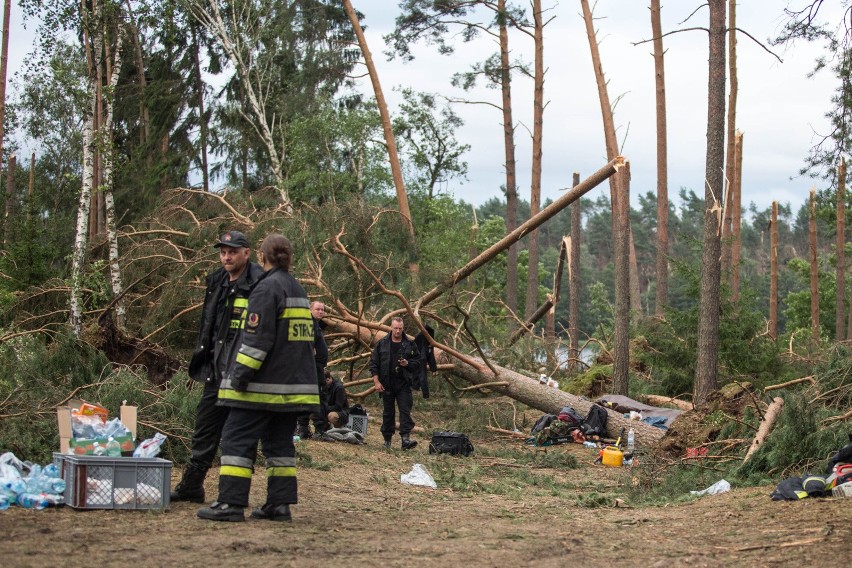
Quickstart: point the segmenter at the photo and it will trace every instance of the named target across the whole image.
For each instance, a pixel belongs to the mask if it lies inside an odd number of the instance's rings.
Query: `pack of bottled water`
[[[20,461],[11,451],[0,455],[0,510],[6,510],[13,503],[23,508],[37,509],[64,504],[65,481],[61,478],[61,474],[54,464],[50,464],[43,467],[37,464]]]

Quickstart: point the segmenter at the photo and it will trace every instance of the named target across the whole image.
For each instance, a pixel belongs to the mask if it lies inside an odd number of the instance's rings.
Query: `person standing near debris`
[[[302,413],[318,411],[319,399],[313,348],[313,323],[306,292],[289,272],[293,256],[290,241],[280,234],[271,234],[261,243],[259,260],[266,271],[249,296],[242,333],[234,344],[227,373],[220,386],[219,404],[231,408],[222,435],[222,451],[218,498],[212,505],[197,512],[199,518],[216,521],[245,521],[244,509],[248,504],[253,468],[259,441],[266,459],[267,477],[266,504],[251,513],[251,518],[280,521],[291,521],[290,505],[297,502],[296,456],[293,439],[297,418]]]
[[[229,348],[238,335],[241,320],[251,289],[264,272],[258,264],[249,261],[251,253],[249,242],[244,234],[238,231],[229,231],[221,235],[214,247],[219,248],[219,255],[222,266],[207,276],[205,299],[203,304],[198,343],[189,364],[189,374],[192,379],[203,383],[204,389],[196,410],[196,420],[191,443],[191,457],[180,481],[170,495],[171,502],[184,501],[203,503],[205,499],[203,483],[207,473],[212,465],[219,445],[223,427],[228,414],[228,407],[217,406],[219,386],[227,368]]]
[[[314,427],[317,434],[324,432],[329,426],[325,418],[327,411],[327,400],[324,389],[326,368],[328,361],[329,350],[324,338],[323,331],[325,324],[322,319],[326,315],[324,302],[315,301],[310,304],[314,327],[314,356],[317,374],[317,381],[320,391],[320,412],[312,415],[305,414],[299,417],[296,433],[303,439],[310,439],[312,435],[310,428],[310,418],[313,417]]]
[[[404,324],[401,317],[394,317],[391,322],[391,332],[379,341],[373,350],[369,367],[375,388],[381,395],[383,402],[383,417],[381,429],[384,439],[384,447],[389,448],[396,429],[396,407],[399,407],[400,421],[401,449],[406,450],[416,447],[417,442],[409,439],[410,433],[415,425],[411,415],[413,400],[411,384],[415,380],[419,380],[418,370],[420,363],[420,355],[415,343],[404,334]]]
[[[421,361],[418,367],[418,378],[414,385],[415,389],[420,389],[424,399],[430,398],[430,392],[428,378],[428,370],[435,374],[437,367],[433,346],[429,342],[428,338],[434,339],[434,329],[428,325],[424,325],[425,332],[422,331],[415,337],[414,341],[421,356]]]

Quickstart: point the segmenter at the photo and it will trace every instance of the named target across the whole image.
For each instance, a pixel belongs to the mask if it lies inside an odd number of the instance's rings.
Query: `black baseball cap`
[[[236,231],[228,231],[221,235],[218,242],[213,246],[217,248],[224,246],[228,247],[237,248],[243,247],[246,248],[250,248],[249,242],[246,236],[242,232]]]

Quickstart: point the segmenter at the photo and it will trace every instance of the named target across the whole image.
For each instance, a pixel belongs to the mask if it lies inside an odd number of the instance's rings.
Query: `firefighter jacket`
[[[221,377],[215,376],[215,362],[219,356],[228,356],[228,348],[239,334],[240,323],[247,303],[247,299],[253,287],[265,271],[257,264],[249,261],[243,274],[233,283],[229,282],[227,270],[221,267],[207,275],[205,282],[206,289],[198,338],[196,347],[188,366],[189,377],[197,381],[204,382],[221,381]]]
[[[378,376],[381,384],[386,388],[391,386],[390,384],[393,366],[397,365],[397,361],[391,361],[391,336],[389,332],[385,337],[378,341],[372,353],[369,367],[371,376]],[[415,343],[404,334],[403,335],[399,352],[399,356],[408,360],[407,366],[401,368],[404,379],[410,384],[419,381],[418,369],[421,364],[419,352]]]
[[[301,413],[318,411],[319,398],[313,347],[314,329],[307,295],[302,286],[286,271],[277,268],[269,271],[260,279],[249,297],[240,337],[233,345],[227,375],[220,385],[219,404],[232,407],[255,408],[272,411]]]

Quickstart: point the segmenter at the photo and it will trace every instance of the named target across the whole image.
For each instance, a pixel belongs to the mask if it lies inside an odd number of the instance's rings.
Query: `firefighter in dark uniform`
[[[320,395],[320,413],[306,414],[298,417],[296,433],[303,439],[309,439],[313,436],[310,429],[310,420],[312,417],[315,430],[318,435],[324,432],[330,427],[326,419],[327,411],[327,400],[323,386],[329,355],[329,350],[323,332],[325,325],[322,319],[326,315],[324,302],[314,301],[310,305],[314,328],[314,356],[317,374],[317,379]]]
[[[197,347],[189,363],[189,374],[192,379],[203,383],[204,389],[196,410],[196,421],[192,439],[190,462],[184,471],[182,478],[170,495],[171,501],[187,501],[203,503],[205,496],[203,482],[207,472],[212,465],[218,448],[223,428],[229,408],[217,405],[219,385],[227,369],[229,348],[238,336],[240,324],[251,289],[263,272],[263,268],[249,260],[251,252],[249,242],[244,234],[238,231],[227,231],[214,246],[218,248],[222,266],[208,275]]]
[[[301,413],[318,411],[319,399],[313,348],[313,323],[306,292],[289,273],[292,257],[291,243],[280,234],[271,234],[262,242],[258,257],[266,272],[255,286],[249,298],[240,339],[234,343],[231,363],[219,391],[219,404],[231,408],[222,435],[222,451],[218,498],[210,507],[200,509],[197,514],[202,519],[221,521],[245,521],[244,510],[248,503],[253,468],[259,441],[266,459],[267,479],[267,496],[265,504],[251,513],[252,518],[285,521],[291,521],[290,505],[297,502],[296,456],[293,438],[297,417]]]
[[[383,399],[383,416],[381,430],[384,440],[384,446],[389,448],[395,431],[396,413],[396,405],[399,409],[400,420],[401,449],[406,450],[416,447],[417,442],[408,438],[415,425],[411,413],[413,403],[412,384],[414,380],[419,380],[420,355],[415,343],[404,334],[404,326],[402,318],[394,317],[391,322],[391,332],[379,341],[373,350],[369,367],[376,389]]]

